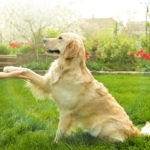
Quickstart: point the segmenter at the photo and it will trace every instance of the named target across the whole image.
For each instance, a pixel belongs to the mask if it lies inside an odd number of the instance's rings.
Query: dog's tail
[[[150,135],[150,122],[146,122],[145,126],[141,129],[141,134],[146,135]]]

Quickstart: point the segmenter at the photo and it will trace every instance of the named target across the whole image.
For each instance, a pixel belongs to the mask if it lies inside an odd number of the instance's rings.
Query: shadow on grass
[[[149,150],[150,148],[150,137],[146,136],[141,136],[133,138],[121,143],[121,142],[116,143],[104,141],[97,138],[95,138],[86,133],[74,133],[70,136],[61,138],[58,142],[54,142],[54,135],[50,135],[49,131],[47,130],[43,130],[37,129],[33,131],[31,130],[26,130],[26,132],[24,132],[16,134],[16,131],[10,130],[7,134],[3,135],[3,139],[1,139],[1,143],[2,142],[0,147],[4,149],[2,150],[8,149],[13,150],[11,149],[20,150],[47,150],[102,150],[100,149],[109,150],[135,150],[133,149],[140,150],[146,149]]]
[[[68,145],[73,145],[77,147],[83,146],[83,145],[87,147],[88,148],[92,148],[92,146],[94,150],[98,148],[105,149],[125,150],[130,149],[142,149],[144,148],[148,150],[150,149],[150,137],[148,136],[140,136],[132,138],[129,139],[123,142],[112,142],[104,141],[100,139],[93,137],[87,133],[76,133],[78,134],[74,134],[71,136],[62,138],[60,141]]]

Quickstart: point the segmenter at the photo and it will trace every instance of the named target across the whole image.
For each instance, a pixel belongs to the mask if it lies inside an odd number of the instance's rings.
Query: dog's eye
[[[58,36],[58,39],[62,39],[61,35],[59,38]]]

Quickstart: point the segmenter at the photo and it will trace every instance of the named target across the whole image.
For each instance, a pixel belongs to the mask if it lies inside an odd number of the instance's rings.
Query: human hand
[[[26,79],[30,80],[31,78],[24,75],[24,71],[12,71],[14,72],[7,73],[7,77],[14,78],[19,78]]]

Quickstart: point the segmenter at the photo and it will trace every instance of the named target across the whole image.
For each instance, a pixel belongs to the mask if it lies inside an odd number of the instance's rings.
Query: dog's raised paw
[[[17,71],[18,70],[17,67],[10,66],[6,66],[5,68],[4,66],[3,72],[8,73],[13,71]]]
[[[4,67],[3,70],[3,72],[8,73],[9,71],[9,67]]]

